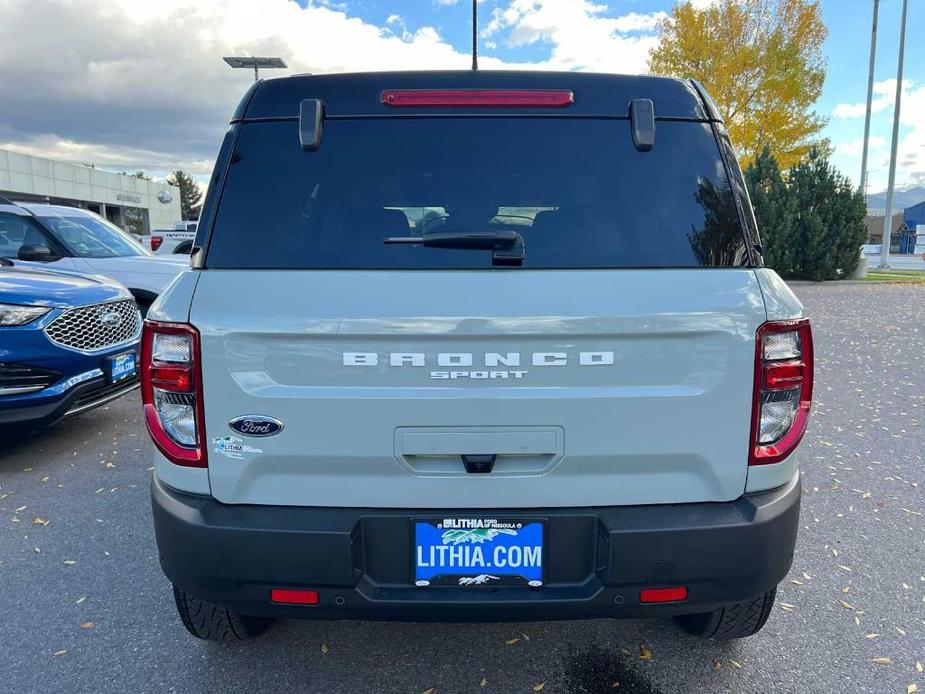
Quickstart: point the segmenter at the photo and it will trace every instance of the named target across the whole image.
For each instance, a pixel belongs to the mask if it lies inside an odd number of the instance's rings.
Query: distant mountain
[[[920,186],[902,190],[894,190],[893,211],[894,214],[906,208],[921,202],[925,201],[925,187]],[[874,194],[869,194],[867,198],[867,205],[869,212],[875,212],[883,216],[886,205],[886,191]]]

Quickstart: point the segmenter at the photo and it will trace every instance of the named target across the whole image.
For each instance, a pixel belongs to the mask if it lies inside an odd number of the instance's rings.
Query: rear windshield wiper
[[[466,232],[430,232],[418,237],[388,237],[383,240],[385,245],[404,244],[414,244],[432,248],[475,250],[492,250],[492,264],[500,266],[520,266],[525,258],[525,251],[523,238],[517,231],[504,229]]]

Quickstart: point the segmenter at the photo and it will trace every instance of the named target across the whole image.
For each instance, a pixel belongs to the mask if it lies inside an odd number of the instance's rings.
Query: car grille
[[[6,363],[0,363],[0,394],[19,392],[30,392],[43,389],[58,381],[62,376],[61,372],[49,369],[24,364]]]
[[[123,300],[69,309],[49,324],[45,329],[46,334],[52,342],[61,346],[85,352],[93,352],[129,342],[138,337],[141,326],[140,314],[133,299]]]

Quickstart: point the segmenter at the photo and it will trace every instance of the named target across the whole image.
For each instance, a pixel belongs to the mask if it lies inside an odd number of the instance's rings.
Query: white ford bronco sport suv
[[[812,338],[801,304],[774,272],[763,267],[757,229],[735,154],[715,105],[696,82],[652,77],[536,72],[412,72],[289,77],[255,83],[236,110],[214,168],[189,269],[153,304],[145,324],[142,353],[144,414],[156,448],[152,506],[160,559],[185,627],[197,638],[224,640],[257,636],[275,617],[469,621],[675,616],[689,632],[712,638],[748,637],[762,627],[793,559],[801,489],[793,453],[806,428],[813,383]]]

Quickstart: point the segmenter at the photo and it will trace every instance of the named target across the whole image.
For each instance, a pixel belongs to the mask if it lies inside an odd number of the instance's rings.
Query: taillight
[[[162,245],[163,241],[163,237],[159,236],[151,236],[151,251],[155,251]]]
[[[187,324],[145,321],[142,337],[141,354],[141,391],[146,424],[152,440],[160,452],[174,464],[192,467],[207,467],[203,412],[199,336],[198,330]]]
[[[768,322],[759,327],[756,338],[756,354],[750,465],[759,465],[780,462],[793,452],[805,433],[811,405],[813,384],[813,348],[811,328],[808,318],[795,320]]]
[[[381,103],[394,107],[432,107],[436,106],[461,107],[563,107],[574,104],[574,94],[569,90],[530,90],[508,89],[425,89],[421,90],[384,90],[380,96]]]

